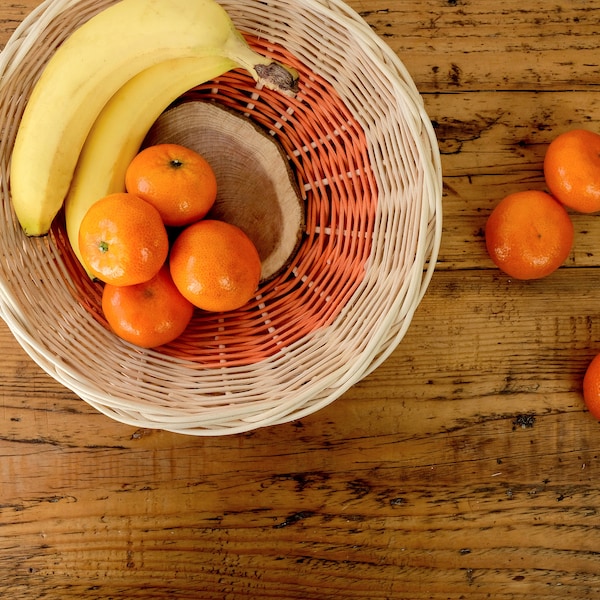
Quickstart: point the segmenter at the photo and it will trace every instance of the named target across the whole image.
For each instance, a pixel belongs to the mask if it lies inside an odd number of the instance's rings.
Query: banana
[[[279,79],[283,70],[270,59],[252,51],[234,25],[225,10],[215,0],[121,0],[96,15],[72,33],[51,58],[34,87],[20,123],[11,158],[10,183],[13,207],[20,224],[27,235],[43,235],[47,233],[67,194],[80,153],[88,134],[100,112],[112,96],[135,75],[159,63],[173,59],[212,57],[226,58],[249,71],[257,81],[264,81],[267,86],[282,89]],[[283,83],[293,95],[296,81],[294,71],[284,69]]]
[[[139,150],[142,143],[151,126],[169,104],[189,89],[236,67],[236,63],[227,58],[208,57],[204,58],[187,58],[164,61],[139,73],[118,90],[101,111],[90,131],[82,148],[64,204],[67,234],[74,253],[85,268],[79,248],[78,234],[81,222],[90,206],[99,199],[111,193],[124,191],[125,173],[129,164]]]

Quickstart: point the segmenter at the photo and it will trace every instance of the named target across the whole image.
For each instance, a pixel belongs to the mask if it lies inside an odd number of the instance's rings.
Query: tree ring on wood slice
[[[285,153],[277,141],[249,118],[213,101],[186,101],[165,111],[157,120],[146,137],[144,146],[166,143],[173,143],[188,147],[202,155],[214,170],[217,182],[217,199],[207,218],[219,219],[237,225],[246,233],[256,246],[262,263],[261,282],[272,279],[290,264],[300,245],[305,223],[304,207],[299,188]]]

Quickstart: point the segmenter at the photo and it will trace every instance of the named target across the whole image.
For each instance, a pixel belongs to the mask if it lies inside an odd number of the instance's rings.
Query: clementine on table
[[[203,156],[189,148],[176,144],[165,143],[149,146],[136,155],[127,169],[125,182],[127,191],[136,194],[156,207],[167,226],[184,226],[204,217],[213,205],[217,194],[217,182],[213,169]]]
[[[583,395],[585,404],[592,416],[598,420],[600,420],[600,354],[595,356],[588,366],[583,381]]]
[[[570,253],[574,238],[574,229],[571,219],[563,206],[549,194],[536,190],[528,190],[507,195],[494,209],[487,220],[485,231],[486,246],[491,259],[500,269],[513,278],[526,280],[545,277],[562,265]]]
[[[153,277],[165,262],[169,249],[169,241],[166,229],[158,212],[152,205],[134,195],[126,193],[115,193],[101,199],[92,205],[81,222],[79,233],[79,244],[82,257],[90,273],[102,281],[116,285],[130,285],[147,281]]]
[[[193,315],[194,306],[183,297],[173,282],[169,270],[165,264],[153,278],[146,282],[128,286],[115,286],[107,283],[103,288],[102,303],[103,313],[114,333],[123,339],[144,348],[152,348],[171,342],[184,332]]]
[[[549,191],[563,204],[579,212],[588,213],[600,211],[600,134],[582,129],[574,129],[558,135],[548,146],[544,159],[544,175]]]
[[[257,250],[250,238],[237,226],[219,220],[205,219],[188,226],[179,235],[172,245],[169,263],[173,280],[183,295],[196,306],[207,311],[221,312],[240,308],[252,298],[258,286],[261,270],[261,261]]]

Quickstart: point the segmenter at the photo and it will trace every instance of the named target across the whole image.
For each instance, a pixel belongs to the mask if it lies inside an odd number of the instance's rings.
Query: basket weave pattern
[[[435,263],[441,235],[441,178],[437,145],[419,96],[402,64],[344,3],[313,0],[224,0],[222,4],[255,49],[299,70],[301,90],[294,100],[257,87],[244,71],[233,71],[188,93],[193,99],[219,102],[247,115],[277,139],[287,153],[306,203],[306,232],[298,252],[286,271],[261,286],[255,299],[238,311],[225,314],[198,313],[182,338],[157,352],[138,349],[119,340],[108,331],[100,310],[100,288],[88,279],[71,252],[60,217],[46,238],[28,239],[22,233],[11,209],[8,176],[10,153],[26,97],[55,46],[79,24],[115,0],[56,0],[42,4],[17,30],[0,56],[1,190],[3,209],[0,275],[0,313],[26,351],[46,371],[106,415],[126,423],[198,435],[221,435],[296,419],[322,408],[378,366],[398,346],[429,282]]]

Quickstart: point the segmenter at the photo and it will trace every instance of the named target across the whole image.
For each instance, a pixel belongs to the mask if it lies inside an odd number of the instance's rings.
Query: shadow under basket
[[[24,349],[41,368],[96,409],[118,421],[135,426],[198,435],[233,434],[301,418],[329,404],[382,363],[400,343],[433,274],[441,237],[441,172],[438,146],[420,96],[402,63],[355,12],[338,0],[228,0],[220,2],[255,50],[299,70],[299,94],[293,99],[259,87],[244,70],[234,70],[185,94],[187,101],[216,102],[249,118],[275,139],[286,155],[304,204],[305,230],[292,260],[275,277],[261,283],[255,298],[239,310],[221,314],[197,311],[187,331],[177,341],[155,350],[144,350],[123,342],[109,331],[100,308],[101,287],[86,276],[72,253],[60,214],[46,238],[26,238],[12,212],[8,174],[12,147],[24,105],[44,65],[54,50],[75,28],[115,0],[58,0],[41,4],[16,31],[0,56],[0,121],[4,132],[0,141],[2,218],[0,280],[0,314]]]

